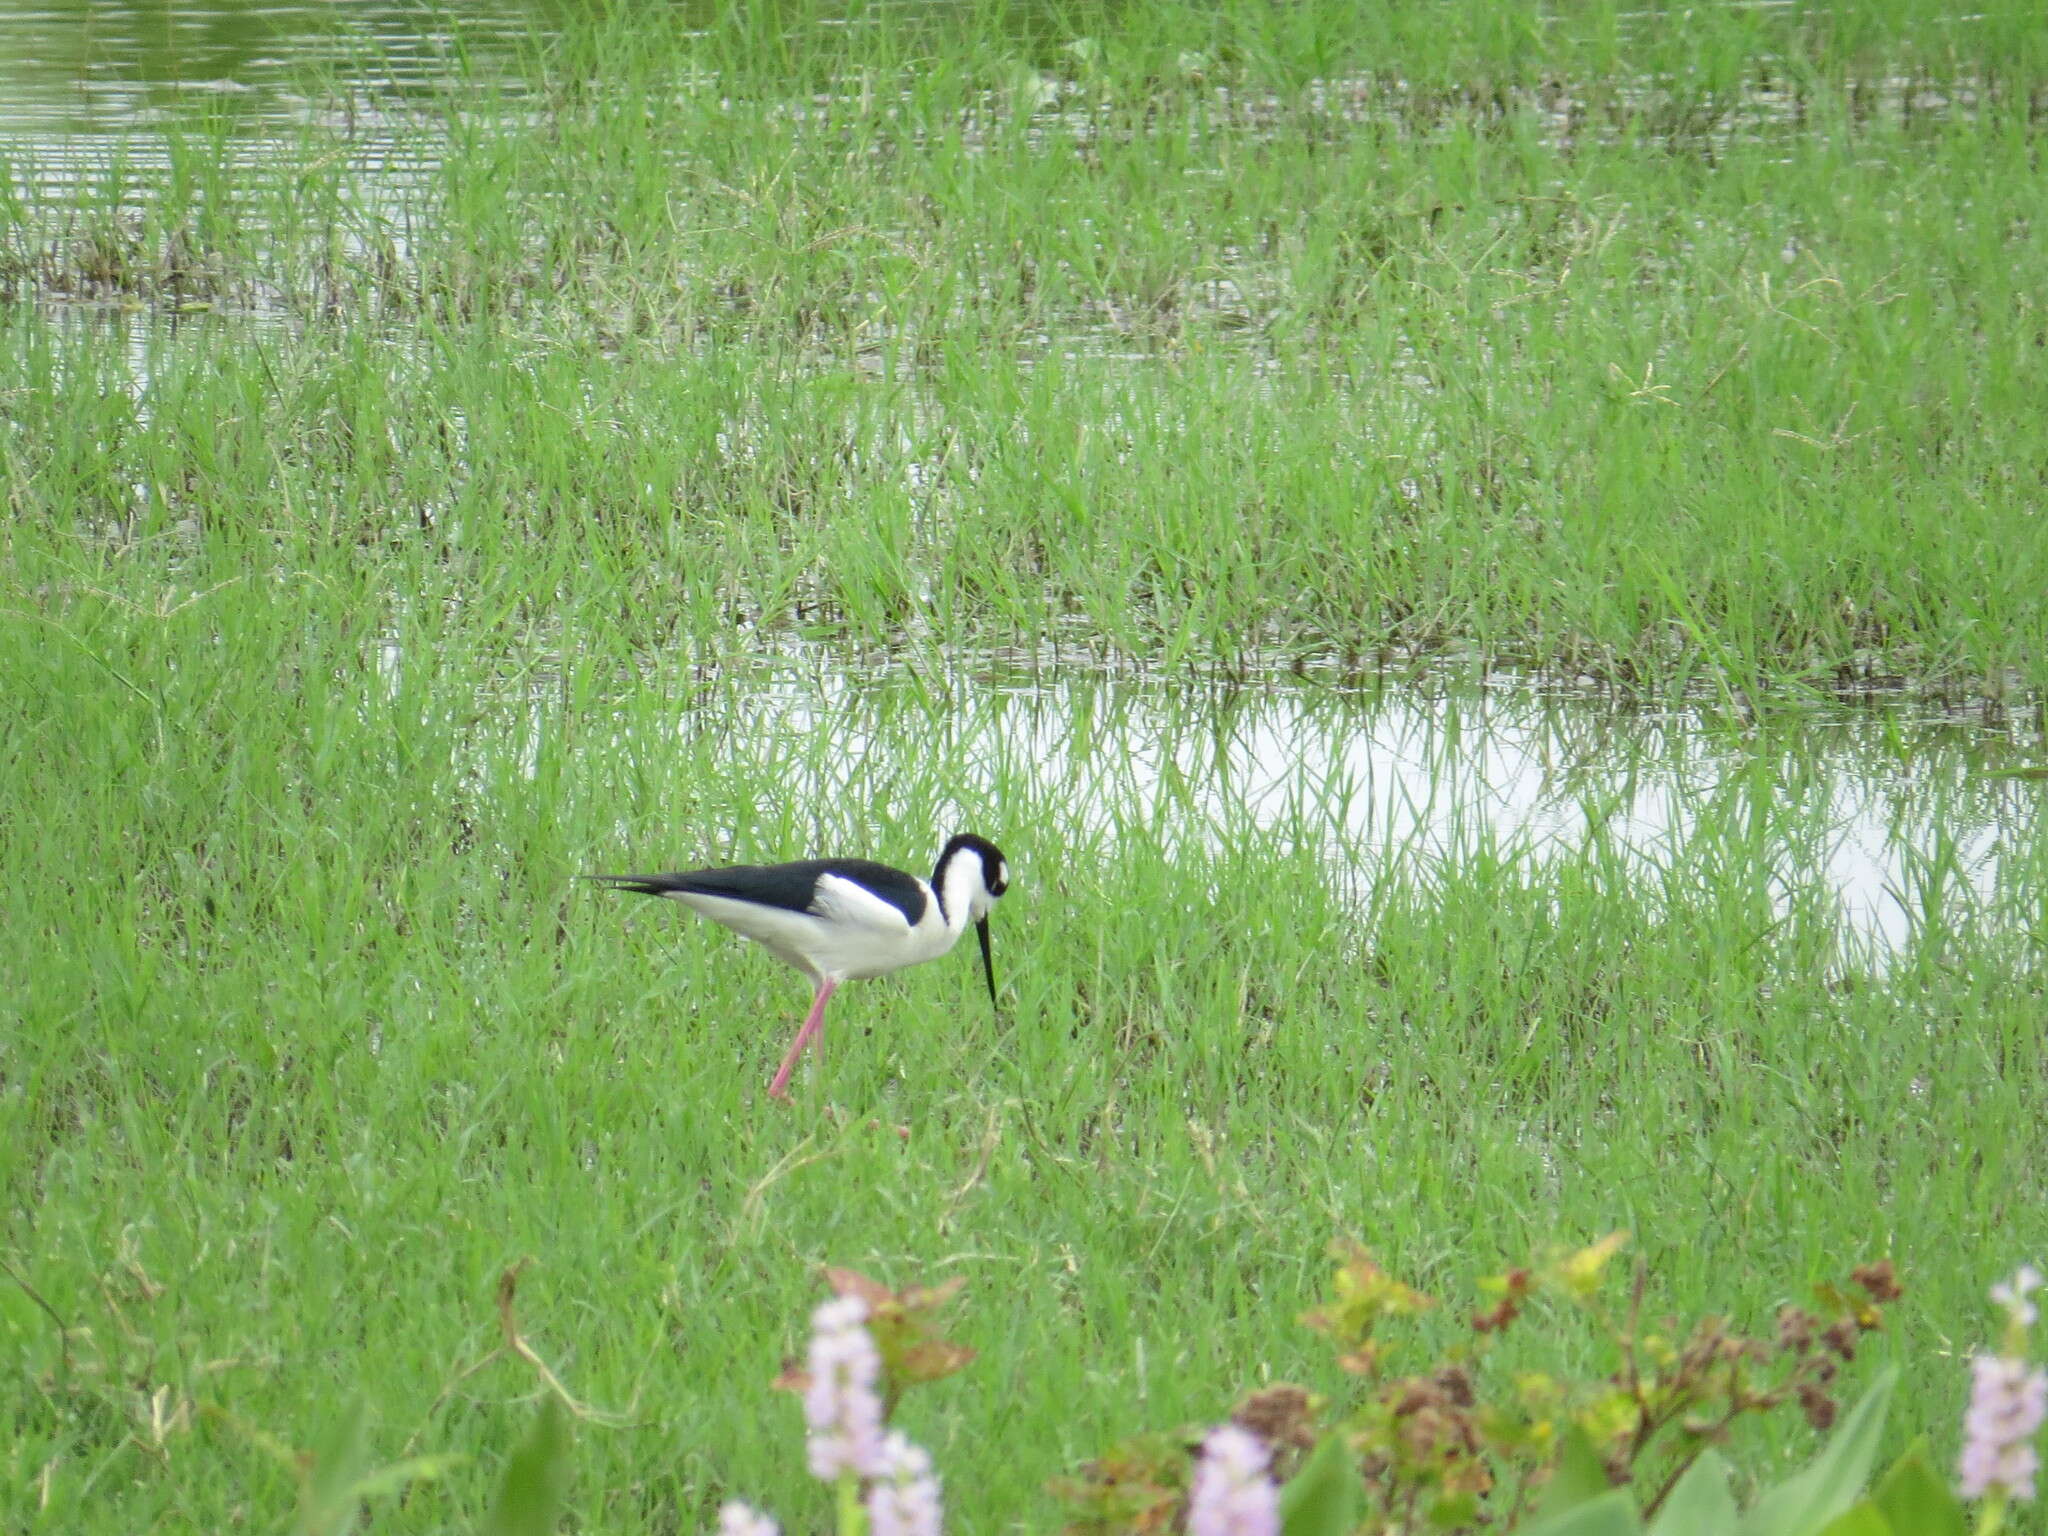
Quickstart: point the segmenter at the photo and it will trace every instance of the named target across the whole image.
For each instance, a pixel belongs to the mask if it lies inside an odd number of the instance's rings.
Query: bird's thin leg
[[[797,1062],[806,1046],[817,1032],[821,1024],[825,1008],[838,983],[836,979],[826,978],[819,983],[813,1005],[769,1086],[768,1093],[771,1098],[788,1099],[787,1084]]]

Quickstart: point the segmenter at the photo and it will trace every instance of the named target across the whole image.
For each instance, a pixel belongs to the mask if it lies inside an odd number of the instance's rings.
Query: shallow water
[[[578,8],[572,0],[477,0],[454,12],[429,0],[219,0],[173,5],[161,0],[0,0],[0,165],[28,201],[104,177],[111,166],[146,174],[169,164],[176,134],[211,131],[227,120],[250,153],[260,154],[264,137],[315,120],[343,130],[369,170],[405,181],[435,163],[433,134],[401,108],[444,94],[459,54],[473,79],[494,79],[515,94],[534,55]],[[1212,82],[1212,112],[1255,134],[1262,123],[1307,112],[1336,121],[1386,121],[1414,128],[1428,120],[1483,119],[1507,110],[1536,112],[1558,142],[1614,131],[1588,121],[1579,102],[1561,85],[1461,97],[1407,90],[1406,81],[1342,78],[1318,80],[1298,103]],[[1087,53],[1085,37],[1056,46],[1062,72],[1041,73],[1020,64],[1073,25],[1057,6],[1013,9],[1020,70],[1001,115],[1028,102],[1036,131],[1087,140],[1097,129],[1095,95],[1066,69]],[[1801,129],[1801,98],[1766,70],[1702,122],[1695,111],[1668,125],[1670,131],[1716,138]],[[1964,85],[1935,91],[1909,79],[1867,81],[1859,110],[1896,118],[1975,110],[1977,93]],[[934,0],[848,0],[841,20],[810,16],[804,24],[913,26]],[[1622,94],[1636,107],[1655,107],[1674,83],[1644,77]],[[717,6],[684,3],[679,10],[709,31],[723,20]],[[1619,18],[1623,31],[1667,25],[1660,12],[1642,10]],[[1792,0],[1722,0],[1730,10],[1784,10]],[[1205,60],[1185,54],[1182,66],[1202,79]],[[821,103],[791,102],[798,122]],[[871,81],[848,84],[864,96]]]
[[[101,0],[0,0],[0,134],[57,141],[170,124],[227,97],[257,120],[288,121],[306,110],[299,89],[311,71],[372,54],[379,60],[378,77],[363,84],[380,95],[432,89],[452,49],[506,56],[519,41],[548,26],[549,6],[509,0],[466,7],[458,19],[436,5],[353,0],[345,5],[274,0],[212,0],[205,4],[105,3]]]
[[[32,214],[39,204],[61,210],[84,199],[95,209],[139,210],[179,163],[186,141],[223,140],[222,164],[240,177],[264,162],[277,138],[313,123],[336,132],[349,148],[349,172],[359,186],[400,198],[439,160],[440,143],[395,109],[408,100],[430,98],[448,77],[448,56],[458,48],[473,60],[510,60],[523,40],[546,30],[545,7],[509,2],[470,9],[456,22],[431,5],[262,3],[220,0],[205,5],[105,4],[89,0],[0,0],[0,188]]]
[[[1312,846],[1332,886],[1364,913],[1377,882],[1399,872],[1429,881],[1469,858],[1526,859],[1538,867],[1598,846],[1657,904],[1672,880],[1764,881],[1780,917],[1798,903],[1838,927],[1843,965],[1877,967],[1927,934],[1930,912],[1943,928],[2026,925],[2025,858],[2037,855],[2044,785],[1986,766],[2039,755],[2010,730],[1936,715],[1911,704],[1817,710],[1767,735],[1717,722],[1701,711],[1644,711],[1507,678],[1486,687],[1434,677],[1361,685],[1277,675],[1243,686],[1018,668],[997,661],[955,666],[946,685],[892,663],[853,673],[822,659],[719,692],[671,718],[678,738],[712,733],[739,778],[775,783],[792,801],[871,806],[882,823],[915,821],[895,788],[909,765],[947,761],[961,825],[1042,818],[1055,845],[1098,847],[1136,829],[1163,849],[1228,845],[1256,828]]]

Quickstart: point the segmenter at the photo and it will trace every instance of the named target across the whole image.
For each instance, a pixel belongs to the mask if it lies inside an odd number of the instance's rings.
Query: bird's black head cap
[[[942,874],[954,858],[964,852],[979,858],[984,887],[992,897],[1000,897],[1006,892],[1008,884],[1007,864],[1003,854],[994,844],[977,835],[964,833],[953,836],[941,852],[934,870],[934,886],[938,885]]]

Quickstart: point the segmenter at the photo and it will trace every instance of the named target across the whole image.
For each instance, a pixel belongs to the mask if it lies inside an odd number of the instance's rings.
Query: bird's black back
[[[914,925],[924,916],[927,900],[923,886],[912,875],[878,862],[859,859],[815,859],[768,865],[739,865],[647,876],[594,876],[614,888],[655,896],[683,893],[725,898],[795,912],[812,911],[817,883],[825,875],[835,875],[860,885],[903,914],[907,922]]]

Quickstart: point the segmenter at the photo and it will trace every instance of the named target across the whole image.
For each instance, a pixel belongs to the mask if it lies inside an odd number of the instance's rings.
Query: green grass
[[[1480,5],[1115,12],[957,6],[898,27],[822,28],[787,10],[708,31],[571,23],[520,69],[465,56],[443,92],[286,130],[214,115],[51,203],[0,175],[0,998],[0,1249],[20,1283],[0,1280],[0,1506],[51,1532],[280,1524],[292,1484],[250,1431],[307,1447],[360,1395],[376,1448],[467,1456],[379,1527],[469,1529],[531,1414],[534,1374],[499,1360],[492,1286],[522,1256],[521,1326],[574,1394],[617,1417],[579,1430],[574,1508],[583,1531],[695,1530],[734,1492],[815,1525],[794,1403],[768,1389],[833,1261],[897,1282],[962,1274],[975,1367],[906,1404],[966,1530],[1050,1527],[1044,1479],[1134,1428],[1211,1420],[1268,1376],[1338,1384],[1298,1314],[1322,1288],[1325,1242],[1355,1233],[1425,1289],[1624,1226],[1663,1305],[1765,1325],[1775,1303],[1888,1251],[1912,1288],[1875,1350],[1908,1370],[1897,1426],[1949,1450],[1990,1281],[2048,1246],[2042,1199],[2042,784],[1984,772],[2038,766],[2048,650],[2038,158],[2044,29],[2016,12],[1953,25],[1925,5],[1694,12],[1658,23]],[[1369,731],[1384,705],[1357,681],[1385,661],[1453,693],[1502,664],[1659,708],[1531,710],[1568,799],[1678,772],[1690,831],[1646,856],[1594,835],[1534,858],[1467,819],[1438,850],[1348,840],[1350,785],[1306,771],[1259,826],[1212,760],[1267,707],[1303,711],[1311,746]],[[579,886],[578,872],[834,848],[920,865],[955,826],[996,838],[1019,878],[997,921],[1000,1021],[965,957],[844,992],[793,1112],[761,1101],[803,985],[708,927]],[[1870,785],[1910,843],[1911,936],[1882,964],[1848,943],[1820,876],[1845,780]],[[1816,710],[1817,694],[1989,698],[1986,712]],[[1987,897],[1966,896],[1956,848],[1988,827],[2002,859]],[[415,180],[378,179],[382,133],[436,149]],[[1523,1341],[1538,1365],[1588,1364],[1568,1328]],[[1801,1435],[1761,1434],[1739,1448],[1759,1472],[1799,1452]],[[1901,80],[1975,105],[1907,113]],[[1761,87],[1800,101],[1798,125],[1758,117]]]
[[[10,1350],[39,1386],[5,1398],[9,1486],[31,1489],[48,1466],[49,1528],[91,1531],[284,1507],[289,1483],[237,1430],[177,1417],[199,1400],[300,1445],[360,1392],[384,1456],[412,1442],[477,1458],[388,1519],[425,1530],[475,1518],[536,1386],[509,1362],[441,1391],[495,1342],[494,1278],[523,1255],[522,1325],[574,1393],[630,1422],[581,1434],[576,1504],[588,1529],[696,1528],[724,1492],[749,1491],[801,1522],[823,1507],[800,1475],[796,1405],[767,1389],[831,1260],[891,1278],[967,1276],[961,1332],[984,1359],[907,1408],[974,1528],[1048,1519],[1041,1480],[1120,1431],[1212,1417],[1267,1373],[1335,1385],[1318,1342],[1292,1321],[1321,1286],[1323,1241],[1354,1231],[1425,1285],[1445,1285],[1562,1237],[1631,1228],[1670,1307],[1728,1309],[1751,1322],[1853,1260],[1894,1252],[1914,1289],[1888,1342],[1919,1383],[1904,1429],[1951,1434],[1962,1380],[1947,1352],[1980,1336],[1987,1278],[2042,1245],[2038,939],[2024,933],[2045,856],[2037,819],[2015,802],[2003,921],[1942,907],[1884,979],[1841,969],[1836,921],[1813,887],[1776,911],[1762,855],[1821,837],[1804,746],[1759,750],[1694,805],[1694,833],[1651,876],[1595,842],[1546,864],[1499,852],[1474,824],[1448,862],[1409,857],[1372,872],[1362,928],[1316,855],[1337,791],[1312,787],[1273,827],[1213,838],[1199,742],[1232,720],[1201,693],[1158,700],[1193,787],[1162,796],[1127,766],[1116,691],[1057,696],[1073,772],[1041,779],[1027,751],[1033,705],[955,684],[765,694],[749,673],[625,675],[604,637],[519,668],[460,630],[380,668],[379,637],[349,625],[351,549],[275,591],[229,586],[172,614],[81,597],[70,630],[10,625],[6,862],[18,892],[0,963],[25,1025],[5,1055],[9,1259],[76,1328],[70,1355],[22,1293],[0,1303]],[[1006,1017],[993,1021],[966,959],[847,991],[795,1111],[767,1107],[760,1089],[804,998],[799,981],[710,929],[576,885],[578,870],[833,845],[917,861],[951,824],[998,834],[1020,877],[997,922]],[[1951,750],[1935,747],[1899,812],[1984,813]],[[1323,729],[1365,726],[1373,707],[1335,700]],[[1607,749],[1656,767],[1645,739],[1625,731]]]
[[[242,327],[183,349],[130,408],[94,366],[58,365],[43,317],[22,315],[0,385],[17,404],[7,497],[28,514],[197,522],[226,540],[301,517],[334,531],[427,508],[466,513],[468,549],[567,517],[600,529],[672,606],[675,568],[720,572],[718,603],[767,627],[823,623],[863,645],[924,623],[961,638],[1035,641],[1077,627],[1103,649],[1159,663],[1478,652],[1667,697],[1703,685],[1759,696],[1881,685],[2024,697],[2048,681],[2048,544],[2037,537],[2048,250],[2033,211],[2041,27],[1748,10],[1641,28],[1594,10],[1539,27],[1510,8],[1400,9],[1424,40],[1310,6],[1255,24],[1071,19],[1063,51],[1042,14],[966,8],[919,26],[571,30],[510,81],[479,63],[470,85],[251,136],[216,110],[168,132],[168,166],[126,155],[53,201],[0,207],[0,292],[256,309],[282,322],[257,346]],[[393,146],[425,167],[388,174]]]

